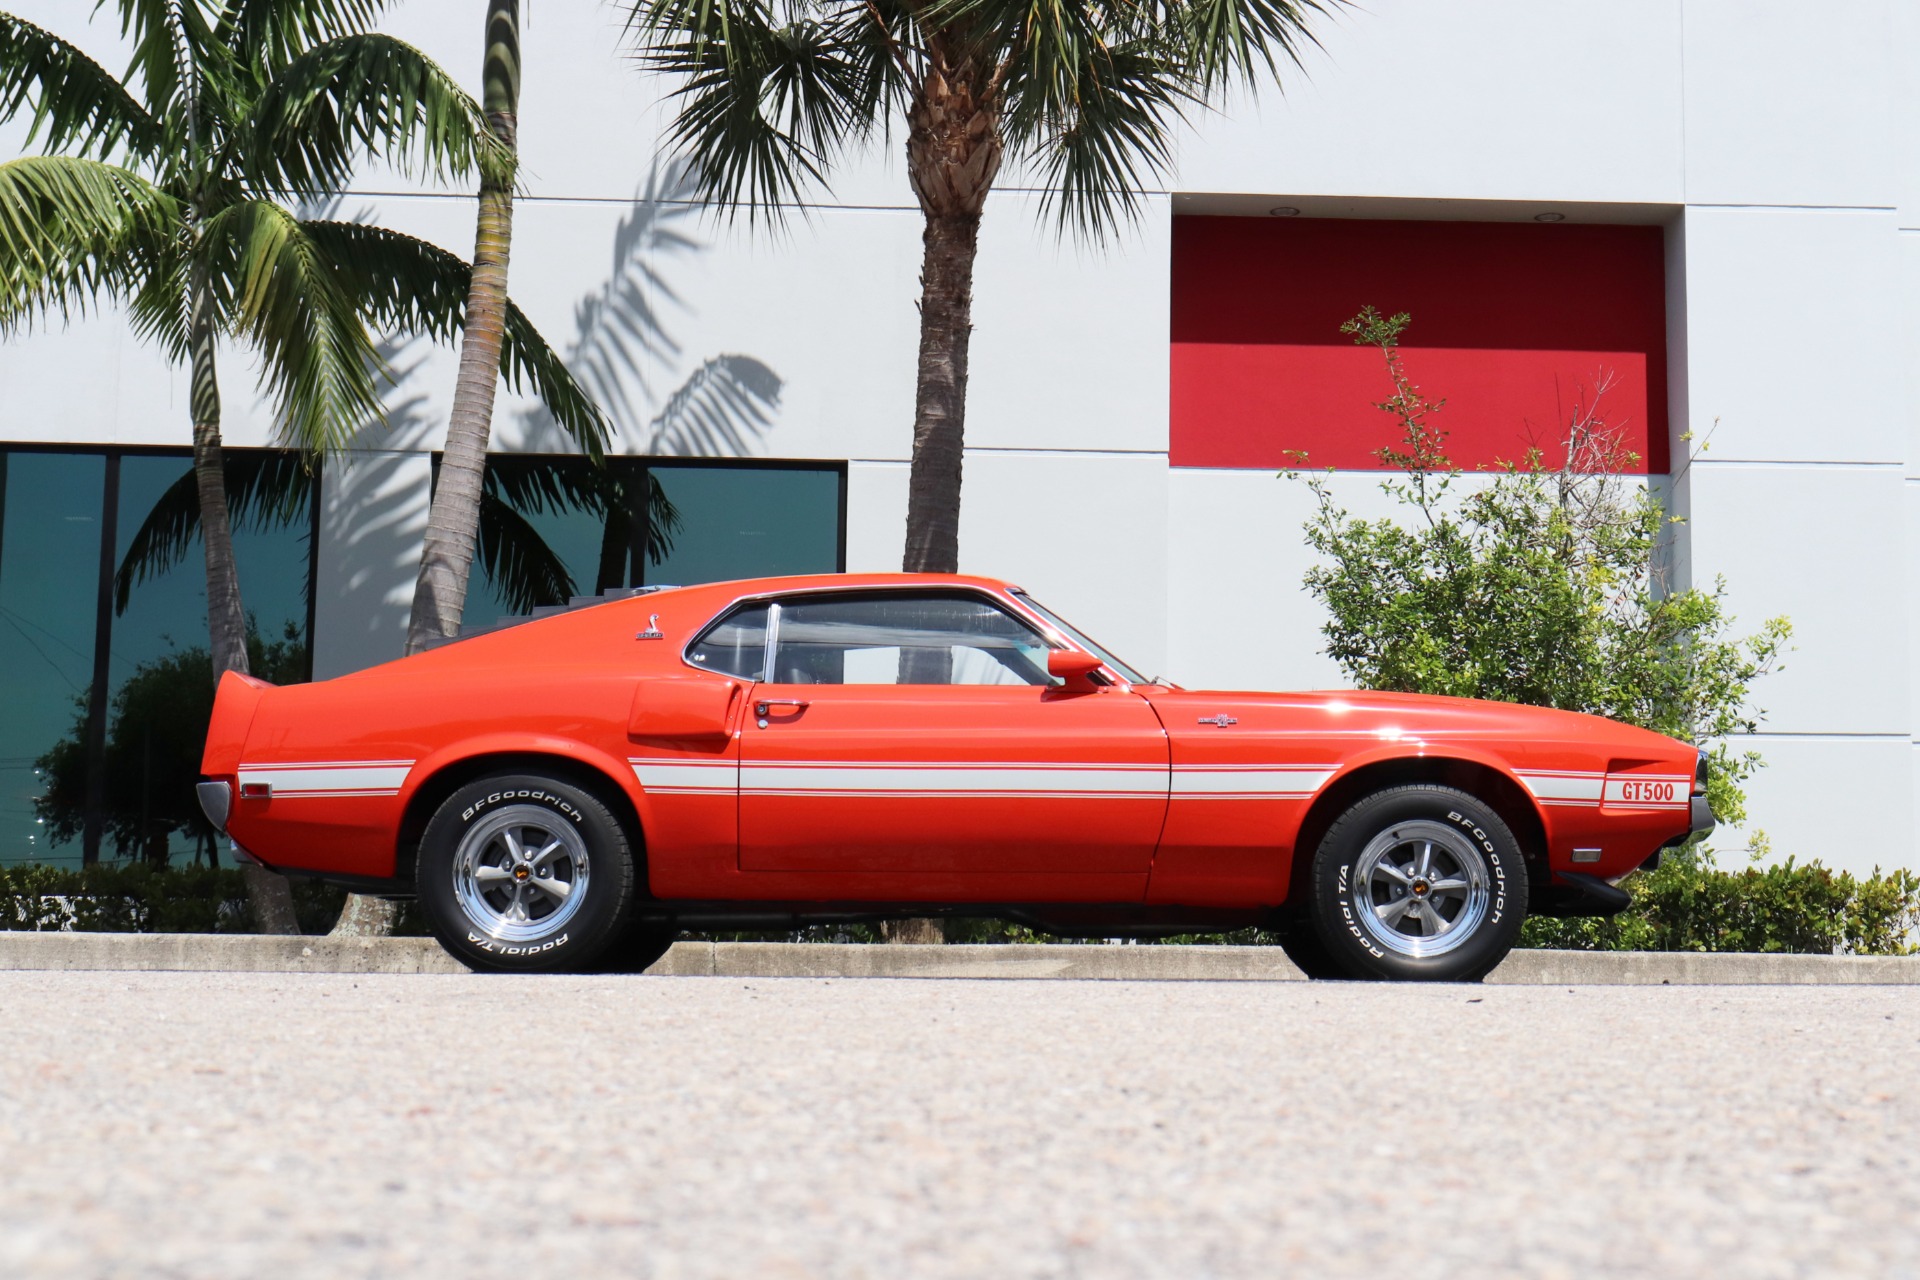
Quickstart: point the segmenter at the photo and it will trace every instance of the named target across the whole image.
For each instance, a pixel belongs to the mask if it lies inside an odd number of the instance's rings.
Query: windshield
[[[1149,683],[1148,678],[1121,660],[1070,623],[1023,591],[1015,591],[1016,597],[1076,644],[1096,656],[1130,683],[1143,684]]]

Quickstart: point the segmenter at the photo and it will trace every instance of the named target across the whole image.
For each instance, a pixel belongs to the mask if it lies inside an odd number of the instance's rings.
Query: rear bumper
[[[224,834],[232,805],[232,791],[229,783],[221,780],[199,782],[196,787],[199,804],[208,820],[216,830]]]
[[[209,780],[196,784],[197,797],[203,812],[216,831],[228,835],[229,849],[237,862],[265,866],[263,862],[234,841],[225,829],[232,810],[232,787],[225,780]]]

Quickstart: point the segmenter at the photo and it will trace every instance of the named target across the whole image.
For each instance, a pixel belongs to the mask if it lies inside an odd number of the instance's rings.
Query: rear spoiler
[[[270,682],[229,670],[222,675],[218,685],[200,770],[204,776],[217,777],[237,774],[246,738],[259,703],[267,691],[275,687]]]

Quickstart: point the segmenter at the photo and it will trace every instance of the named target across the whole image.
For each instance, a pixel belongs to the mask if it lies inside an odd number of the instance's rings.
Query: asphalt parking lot
[[[1292,983],[1176,983],[0,972],[1,1276],[423,1276],[856,1277],[1157,1276],[1920,1276],[1920,988],[1424,988]]]

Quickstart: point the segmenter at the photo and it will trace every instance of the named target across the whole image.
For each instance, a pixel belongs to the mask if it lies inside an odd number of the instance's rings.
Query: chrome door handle
[[[800,709],[810,705],[806,699],[770,699],[756,699],[755,706],[756,725],[762,729],[769,727],[768,712],[770,707],[779,706]]]

